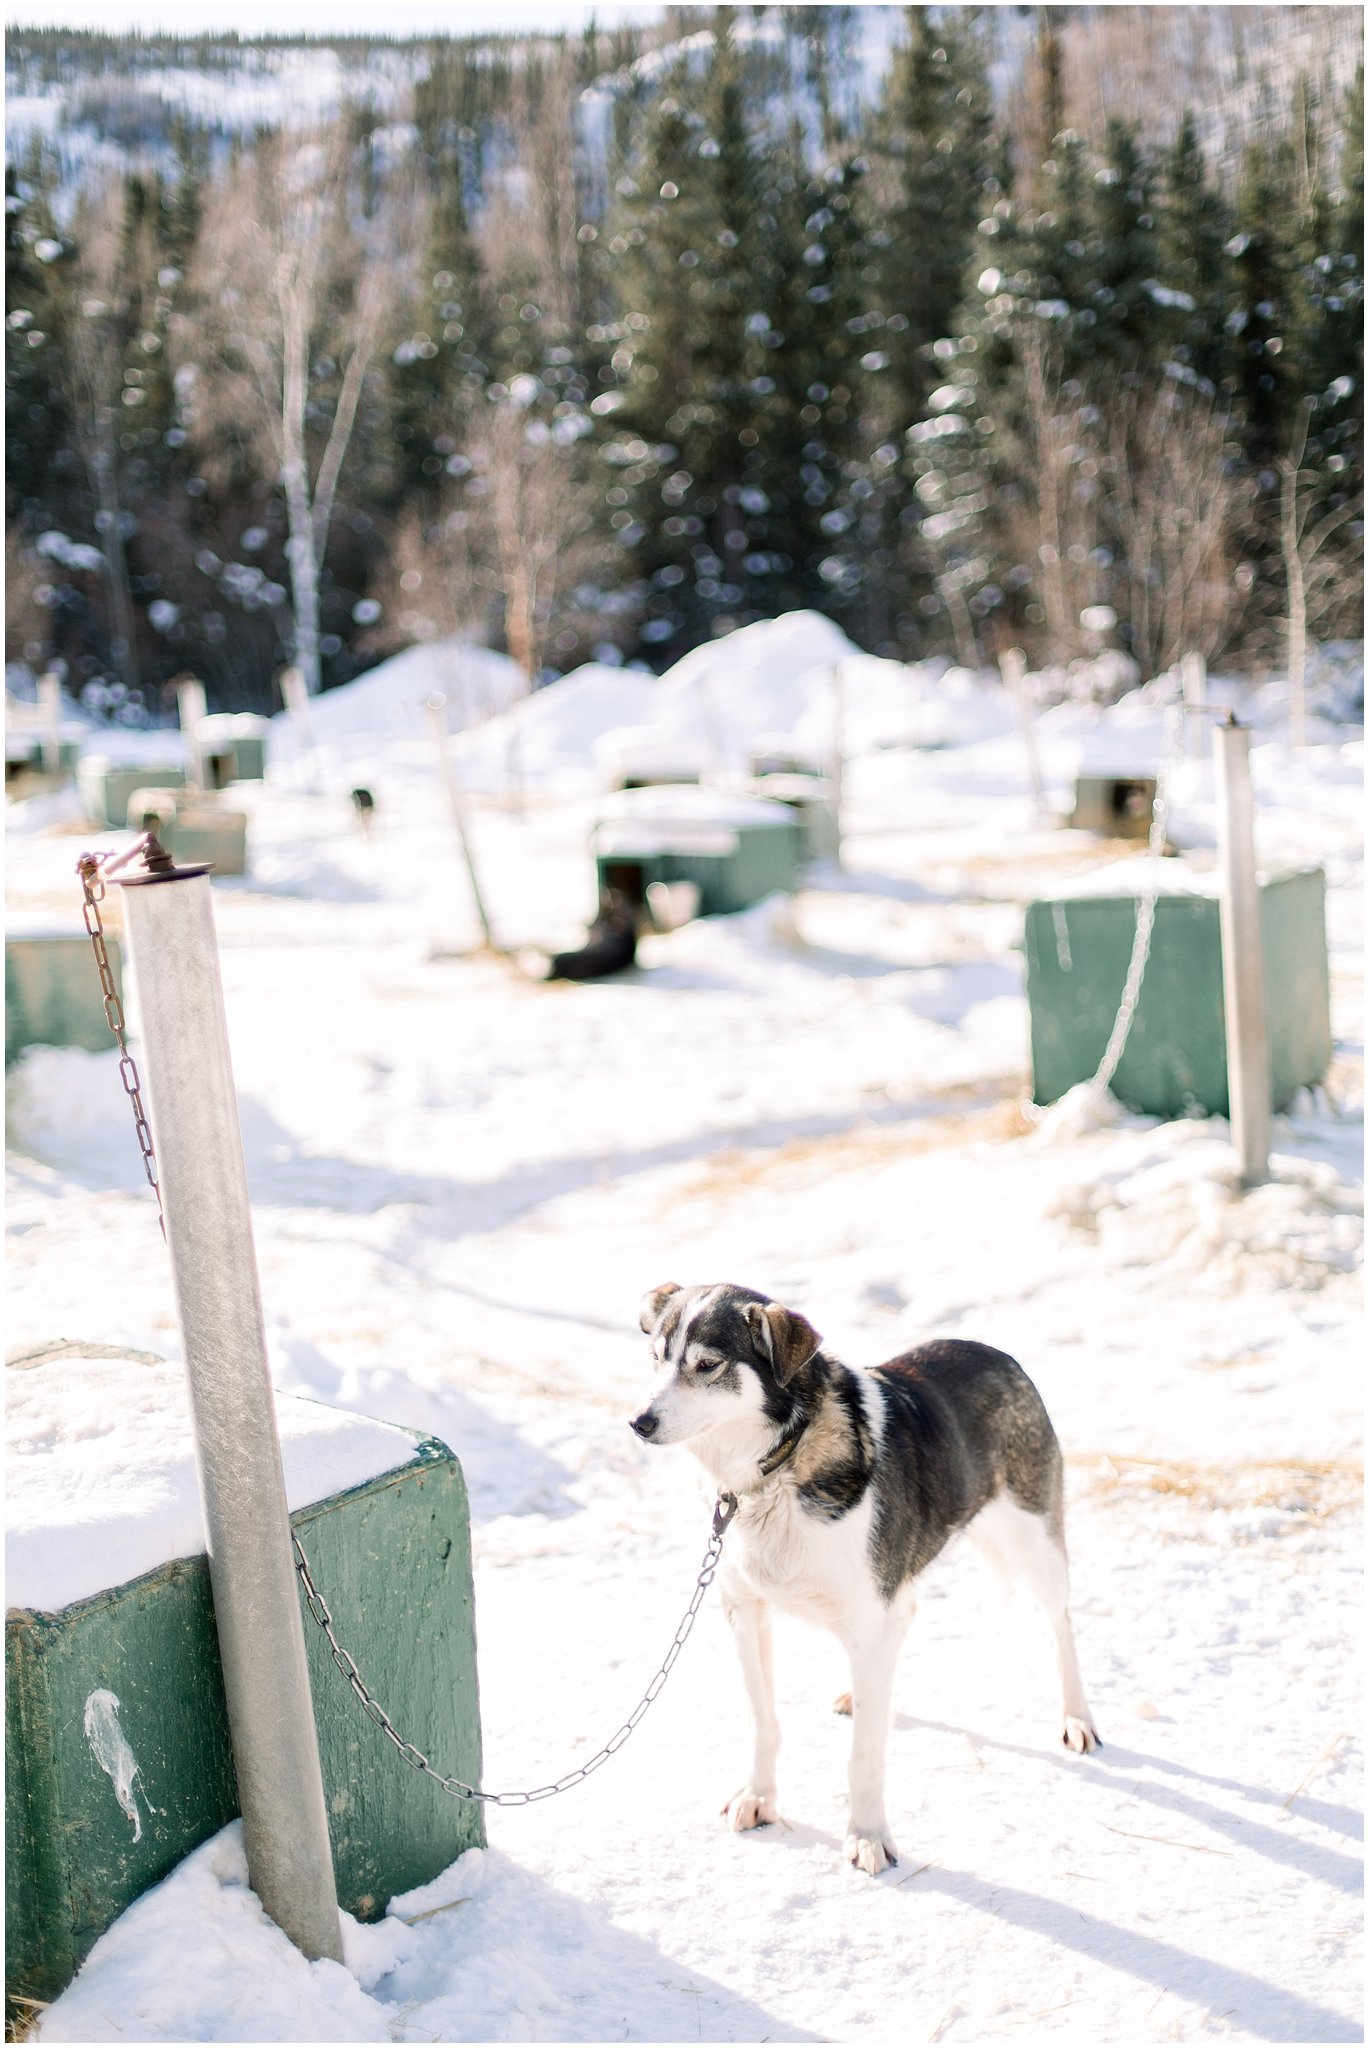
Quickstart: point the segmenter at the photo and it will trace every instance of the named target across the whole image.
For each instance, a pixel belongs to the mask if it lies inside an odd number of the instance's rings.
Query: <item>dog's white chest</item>
[[[852,1596],[870,1576],[867,1560],[870,1509],[867,1501],[837,1522],[805,1513],[791,1490],[782,1487],[747,1508],[738,1520],[732,1566],[754,1591],[778,1607],[837,1631],[851,1608]]]

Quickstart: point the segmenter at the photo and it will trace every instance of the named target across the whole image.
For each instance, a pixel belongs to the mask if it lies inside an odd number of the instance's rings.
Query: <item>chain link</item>
[[[147,1178],[156,1199],[162,1236],[166,1239],[166,1227],[151,1131],[142,1100],[140,1076],[126,1040],[124,1014],[108,956],[100,907],[106,891],[101,869],[106,857],[87,852],[78,859],[77,868],[84,895],[83,916],[86,930],[91,939],[100,979],[105,1018],[120,1050],[119,1075],[133,1110],[135,1130]]]
[[[529,1791],[487,1792],[437,1770],[421,1750],[399,1734],[388,1714],[366,1686],[350,1653],[338,1642],[329,1608],[317,1587],[298,1536],[292,1535],[296,1564],[309,1612],[326,1637],[334,1663],[343,1675],[362,1708],[407,1763],[430,1778],[444,1792],[460,1800],[504,1807],[523,1807],[570,1790],[603,1766],[626,1742],[659,1695],[690,1634],[704,1598],[718,1568],[725,1532],[737,1511],[737,1496],[724,1492],[715,1505],[712,1531],[694,1592],[663,1661],[636,1707],[606,1743],[585,1763],[551,1783]]]
[[[1161,879],[1160,861],[1166,840],[1169,781],[1183,744],[1183,713],[1173,706],[1165,712],[1166,741],[1159,767],[1147,849],[1152,866],[1145,892],[1139,900],[1133,946],[1119,1006],[1103,1058],[1088,1086],[1101,1094],[1109,1088],[1126,1045],[1149,956]]]

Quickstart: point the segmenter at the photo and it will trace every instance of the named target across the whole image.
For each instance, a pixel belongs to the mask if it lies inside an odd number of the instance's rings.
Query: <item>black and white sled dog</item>
[[[780,1732],[775,1709],[769,1612],[771,1604],[834,1631],[850,1656],[853,1728],[847,1856],[872,1876],[897,1859],[885,1811],[885,1754],[896,1660],[915,1605],[917,1576],[961,1529],[980,1541],[1000,1570],[1023,1574],[1054,1625],[1063,1698],[1063,1742],[1083,1753],[1099,1744],[1080,1678],[1069,1613],[1060,1448],[1039,1394],[1017,1362],[984,1344],[958,1340],[930,1341],[874,1369],[853,1371],[825,1354],[818,1334],[804,1318],[751,1289],[730,1284],[684,1288],[669,1282],[645,1296],[640,1314],[658,1369],[651,1399],[630,1425],[649,1444],[687,1444],[719,1488],[739,1502],[719,1576],[724,1605],[733,1629],[754,1723],[751,1775],[723,1810],[734,1832],[776,1821],[776,1769]]]

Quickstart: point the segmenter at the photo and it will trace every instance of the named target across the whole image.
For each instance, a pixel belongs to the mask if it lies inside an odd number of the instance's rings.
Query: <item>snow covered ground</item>
[[[250,812],[250,874],[214,890],[273,1364],[279,1388],[441,1436],[459,1452],[471,1486],[487,1785],[537,1786],[597,1749],[639,1697],[687,1601],[707,1535],[708,1503],[686,1452],[650,1452],[625,1427],[648,1377],[635,1305],[654,1282],[737,1278],[799,1307],[851,1363],[875,1363],[929,1334],[973,1335],[1013,1351],[1040,1385],[1066,1450],[1076,1633],[1105,1748],[1084,1760],[1058,1750],[1052,1659],[1040,1617],[957,1550],[934,1566],[898,1675],[888,1780],[899,1867],[871,1882],[841,1860],[848,1725],[830,1710],[847,1681],[835,1642],[779,1622],[782,1826],[732,1838],[717,1818],[748,1753],[740,1681],[715,1600],[651,1715],[613,1764],[561,1800],[490,1815],[490,1844],[348,1937],[348,1967],[306,1964],[260,1914],[231,1828],[121,1918],[38,2029],[45,2040],[669,2040],[1356,2040],[1360,2022],[1360,729],[1324,723],[1292,754],[1278,686],[1227,689],[1255,721],[1261,856],[1327,866],[1336,1054],[1327,1091],[1277,1119],[1271,1183],[1240,1196],[1224,1123],[1032,1116],[1020,945],[1024,903],[1144,853],[1033,821],[1021,748],[1003,693],[964,675],[851,661],[843,722],[852,742],[844,867],[815,869],[796,899],[643,941],[637,971],[603,984],[540,986],[483,954],[422,710],[427,690],[454,686],[411,654],[316,705],[313,753],[282,730],[269,786],[235,791]],[[832,649],[794,619],[711,648],[703,682],[600,670],[540,693],[454,742],[496,937],[506,946],[565,943],[592,908],[596,743],[616,725],[663,727],[728,759],[783,732],[820,742]],[[10,1352],[61,1337],[175,1352],[171,1291],[113,1054],[34,1050],[9,1075]],[[1155,688],[1108,711],[1066,703],[1037,722],[1049,798],[1063,811],[1077,768],[1154,769],[1165,731]],[[12,809],[8,884],[16,913],[77,925],[76,852],[106,842],[46,798]],[[1195,757],[1175,770],[1170,834],[1197,875],[1214,863],[1212,773]],[[375,829],[363,836],[346,792],[361,780],[377,792]],[[512,701],[487,665],[473,688],[486,708]]]

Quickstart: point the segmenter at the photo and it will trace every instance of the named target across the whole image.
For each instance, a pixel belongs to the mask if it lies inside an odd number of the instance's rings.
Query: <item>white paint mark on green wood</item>
[[[83,1723],[86,1737],[96,1761],[110,1778],[120,1807],[134,1825],[134,1843],[141,1839],[141,1821],[135,1796],[135,1784],[140,1775],[140,1767],[118,1722],[120,1703],[116,1695],[106,1689],[96,1689],[86,1699]],[[143,1794],[151,1812],[158,1811],[147,1798],[145,1788]]]

